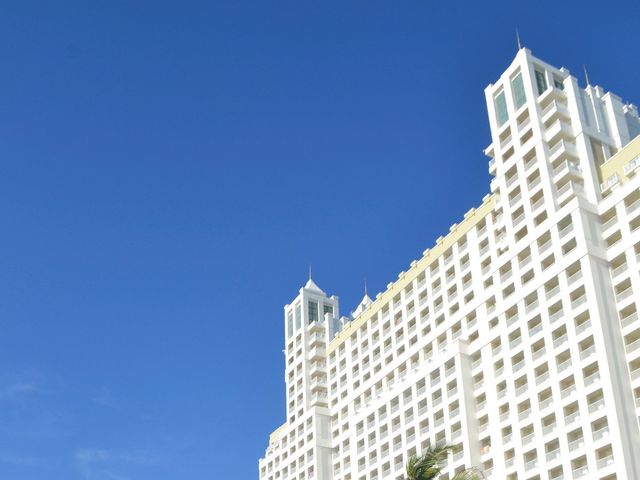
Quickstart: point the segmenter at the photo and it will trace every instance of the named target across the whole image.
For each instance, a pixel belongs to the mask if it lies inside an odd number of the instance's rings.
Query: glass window
[[[564,89],[564,86],[562,81],[557,78],[554,77],[554,86],[559,89],[562,90]]]
[[[498,126],[502,126],[508,119],[508,114],[505,95],[503,90],[495,98],[495,105],[498,123]]]
[[[313,322],[318,321],[318,303],[313,301],[309,301],[308,304],[308,319],[309,323]]]
[[[523,106],[526,102],[526,97],[525,92],[524,85],[521,73],[517,73],[519,74],[512,80],[512,87],[516,109],[518,109]]]
[[[541,94],[548,89],[545,73],[537,70],[535,72],[536,81],[537,85],[538,93]]]
[[[333,313],[333,307],[330,305],[324,305],[323,312],[325,314],[329,313],[330,314],[332,315]]]
[[[299,303],[295,306],[295,315],[296,329],[299,329],[301,326],[301,307]]]
[[[292,336],[293,332],[293,314],[290,312],[288,315],[288,334],[287,338],[289,338]]]

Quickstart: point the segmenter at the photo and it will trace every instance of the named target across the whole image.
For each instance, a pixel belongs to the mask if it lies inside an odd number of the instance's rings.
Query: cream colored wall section
[[[269,444],[272,445],[277,442],[280,438],[286,431],[287,424],[285,423],[272,432],[269,437]]]
[[[496,195],[488,195],[484,197],[482,205],[475,209],[471,209],[465,216],[463,221],[459,224],[451,227],[450,232],[446,237],[439,239],[433,249],[426,250],[422,258],[417,262],[413,263],[409,271],[402,274],[400,279],[394,283],[381,295],[377,296],[375,301],[360,315],[351,322],[347,324],[343,330],[339,332],[329,345],[327,353],[331,353],[353,333],[373,316],[396,295],[412,282],[416,277],[433,263],[438,261],[439,257],[480,222],[493,210],[496,200]]]
[[[626,183],[628,180],[628,175],[629,171],[625,172],[625,167],[633,160],[640,155],[640,136],[638,136],[626,146],[600,166],[600,177],[602,182],[605,183],[617,175],[620,183]]]

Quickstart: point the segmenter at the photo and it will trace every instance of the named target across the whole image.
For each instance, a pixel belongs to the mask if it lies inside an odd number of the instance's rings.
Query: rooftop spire
[[[318,292],[324,295],[325,294],[323,290],[313,281],[312,276],[312,267],[310,263],[309,265],[309,269],[308,280],[305,285],[304,288]]]
[[[369,297],[368,292],[368,288],[366,278],[365,281],[365,290],[364,295],[360,303],[352,314],[353,317],[356,317],[361,313],[372,303],[373,303],[372,299]]]
[[[591,86],[591,85],[588,73],[586,66],[587,65],[583,65],[583,68],[585,77],[585,81],[587,86]]]
[[[521,39],[520,38],[519,31],[516,27],[516,37],[518,52],[521,48],[522,49]]]

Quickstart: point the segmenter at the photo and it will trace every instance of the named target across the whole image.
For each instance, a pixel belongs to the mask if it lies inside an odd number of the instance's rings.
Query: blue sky
[[[612,2],[594,9],[584,2],[467,2],[399,1],[235,2],[4,2],[0,19],[0,218],[2,222],[0,284],[0,478],[8,480],[76,480],[254,479],[269,434],[284,418],[282,307],[305,281],[308,263],[313,263],[315,280],[325,291],[340,296],[343,313],[352,310],[362,295],[364,277],[374,295],[487,193],[489,179],[482,149],[490,143],[482,89],[499,75],[515,54],[515,28],[537,56],[578,73],[586,62],[592,80],[636,103],[640,102],[640,44],[634,40],[640,9],[639,2]]]

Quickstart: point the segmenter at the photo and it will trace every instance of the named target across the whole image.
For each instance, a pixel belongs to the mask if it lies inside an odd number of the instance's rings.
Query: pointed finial
[[[519,31],[516,27],[516,35],[517,45],[518,51],[522,48],[520,36],[519,33]]]
[[[312,266],[310,262],[309,266],[308,277],[310,281],[312,278]]]
[[[365,296],[368,296],[368,291],[367,280],[365,277],[364,284],[364,290]]]
[[[591,85],[587,70],[586,65],[583,65],[583,68],[585,77],[585,81],[587,86],[591,86]]]

